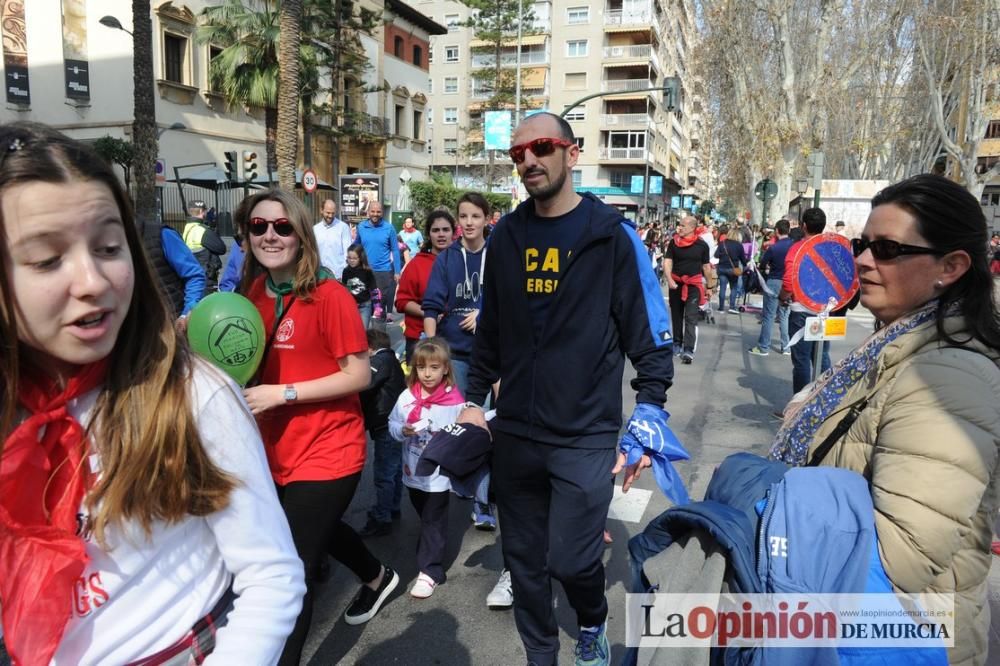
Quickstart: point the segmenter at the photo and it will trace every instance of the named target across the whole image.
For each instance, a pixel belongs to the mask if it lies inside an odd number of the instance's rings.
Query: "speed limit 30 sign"
[[[303,172],[302,179],[302,186],[306,193],[312,194],[317,190],[318,184],[318,179],[315,172],[311,169],[307,169]]]

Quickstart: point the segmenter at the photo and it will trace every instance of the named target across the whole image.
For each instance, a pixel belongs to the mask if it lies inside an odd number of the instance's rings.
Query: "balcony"
[[[601,92],[618,92],[641,91],[656,85],[648,79],[619,79],[617,80],[603,80],[601,83]]]
[[[648,151],[644,148],[623,148],[601,147],[599,151],[599,159],[603,160],[624,161],[640,161],[648,159],[649,155]]]
[[[521,56],[521,65],[541,65],[548,64],[548,54],[543,50],[539,51],[522,51]],[[495,54],[485,53],[473,53],[471,62],[474,68],[490,68],[495,66]],[[517,57],[516,53],[501,53],[501,67],[515,67],[517,63]]]
[[[653,55],[652,45],[647,44],[641,45],[615,46],[606,46],[603,50],[603,56],[605,60],[641,60],[649,58]]]
[[[632,127],[643,128],[647,126],[651,119],[649,115],[645,113],[627,113],[623,114],[601,114],[601,126]]]
[[[352,112],[342,119],[341,126],[342,130],[388,138],[390,125],[389,118],[373,116],[363,112]]]
[[[604,14],[604,26],[640,26],[648,28],[653,26],[654,18],[653,12],[648,9],[630,10],[607,10]]]

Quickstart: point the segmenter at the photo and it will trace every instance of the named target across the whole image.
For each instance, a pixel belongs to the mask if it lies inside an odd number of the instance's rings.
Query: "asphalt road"
[[[359,585],[350,572],[335,564],[331,579],[320,588],[304,662],[311,665],[344,664],[470,665],[525,663],[523,650],[510,611],[489,611],[484,602],[502,567],[498,536],[471,529],[471,504],[452,497],[448,558],[448,580],[427,600],[412,599],[407,592],[417,574],[414,554],[417,538],[417,518],[404,493],[402,518],[392,535],[368,540],[371,551],[398,570],[403,581],[381,612],[364,626],[350,627],[340,618]],[[678,465],[692,498],[701,499],[714,467],[732,452],[750,451],[765,455],[779,422],[771,413],[782,408],[791,396],[791,359],[774,351],[767,357],[753,357],[745,351],[755,343],[760,328],[755,313],[717,314],[715,325],[702,325],[695,363],[675,366],[675,382],[667,397],[672,427],[690,451],[692,461]],[[607,520],[614,543],[605,550],[612,663],[617,663],[624,651],[624,598],[630,579],[626,541],[669,505],[650,476],[643,476],[630,493],[612,503],[612,512],[622,517]],[[560,663],[572,664],[576,632],[575,617],[556,583],[555,609],[562,633]],[[851,314],[846,341],[833,343],[834,363],[871,331],[873,319],[864,311]],[[345,519],[360,527],[373,495],[368,469]],[[622,383],[626,415],[632,411],[634,394],[627,386],[632,373],[628,369]]]

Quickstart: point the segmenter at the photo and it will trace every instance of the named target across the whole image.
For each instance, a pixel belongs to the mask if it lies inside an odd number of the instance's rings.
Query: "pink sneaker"
[[[418,599],[425,599],[432,596],[437,584],[429,575],[421,572],[418,576],[410,591],[411,596]]]

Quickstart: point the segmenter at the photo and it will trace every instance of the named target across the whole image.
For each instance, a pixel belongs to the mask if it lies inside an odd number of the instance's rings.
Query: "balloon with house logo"
[[[187,336],[193,350],[227,373],[241,386],[246,384],[255,374],[263,356],[265,341],[263,321],[256,307],[245,297],[230,292],[216,292],[206,297],[191,311],[188,321]]]

